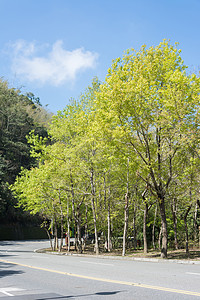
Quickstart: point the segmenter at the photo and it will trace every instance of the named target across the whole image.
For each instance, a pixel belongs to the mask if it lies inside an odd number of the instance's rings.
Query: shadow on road
[[[0,241],[0,246],[5,246],[18,245],[18,242],[14,241]]]
[[[67,299],[81,297],[96,296],[110,296],[115,295],[124,291],[113,291],[111,292],[99,292],[91,294],[78,295],[72,296],[74,295],[66,296],[62,296],[46,298],[37,298],[37,300],[52,300],[63,299]]]
[[[7,253],[12,253],[16,252],[23,253],[31,253],[34,251],[30,250],[17,250],[13,249],[12,251],[12,249],[8,250],[4,249],[6,250],[0,250],[0,252]]]
[[[0,278],[8,276],[17,275],[19,275],[25,272],[20,271],[10,270],[6,270],[4,271],[0,271]]]
[[[7,277],[5,276],[19,275],[24,273],[23,271],[19,271],[11,269],[12,267],[13,269],[13,265],[4,263],[0,263],[0,278]]]
[[[2,258],[2,259],[6,257],[10,257],[13,256],[11,257],[15,256],[17,256],[12,254],[11,256],[11,254],[7,252],[7,255],[5,251],[5,254],[3,253],[0,254],[0,258]],[[2,252],[1,250],[0,252]]]

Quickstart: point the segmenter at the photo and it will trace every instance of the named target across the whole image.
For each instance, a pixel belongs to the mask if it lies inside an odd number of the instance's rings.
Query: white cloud
[[[12,46],[14,50],[14,54],[12,64],[12,71],[17,75],[21,76],[25,79],[29,81],[37,81],[43,84],[49,83],[57,86],[62,84],[68,81],[72,81],[76,79],[77,73],[83,70],[90,68],[94,68],[97,62],[98,54],[89,51],[85,51],[84,48],[79,48],[72,51],[65,50],[63,47],[63,42],[60,40],[55,42],[52,47],[51,51],[45,55],[41,56],[37,55],[38,51],[47,46],[48,45],[43,45],[39,47],[33,42],[32,43],[28,43],[22,40],[20,40],[13,44]]]

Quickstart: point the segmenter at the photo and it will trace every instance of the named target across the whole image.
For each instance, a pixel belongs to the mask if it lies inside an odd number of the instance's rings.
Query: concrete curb
[[[169,263],[186,264],[195,265],[193,264],[200,265],[200,261],[194,260],[187,260],[169,259],[154,258],[140,257],[133,257],[123,256],[125,257],[119,256],[115,256],[97,255],[81,254],[71,253],[53,252],[47,251],[44,249],[37,249],[33,251],[37,253],[42,253],[54,255],[68,256],[85,257],[96,258],[103,259],[120,260],[133,261],[144,262],[163,263]]]

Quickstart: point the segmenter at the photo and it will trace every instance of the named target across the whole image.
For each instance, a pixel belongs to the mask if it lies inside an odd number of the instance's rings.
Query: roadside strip
[[[191,291],[181,290],[171,288],[156,286],[144,284],[130,282],[124,281],[115,280],[103,278],[99,278],[95,277],[82,275],[65,272],[51,269],[49,269],[22,264],[15,262],[0,259],[0,262],[16,265],[24,267],[33,269],[38,270],[65,275],[73,277],[81,278],[91,280],[99,281],[103,282],[112,283],[118,284],[131,286],[149,289],[162,291],[166,292],[170,292],[179,294],[183,294],[187,295],[196,296],[200,297],[200,292],[195,292]]]

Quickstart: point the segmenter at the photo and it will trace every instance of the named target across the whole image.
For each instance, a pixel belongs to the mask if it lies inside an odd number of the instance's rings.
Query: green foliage
[[[26,137],[33,128],[39,135],[47,136],[47,130],[41,122],[36,122],[32,115],[32,111],[36,111],[39,104],[39,99],[35,99],[33,94],[31,94],[32,99],[30,99],[29,95],[23,95],[20,91],[13,88],[9,88],[7,83],[4,81],[0,81],[0,188],[0,194],[1,200],[0,205],[0,209],[4,214],[5,219],[13,219],[15,212],[11,208],[16,204],[8,188],[8,184],[12,184],[21,170],[21,167],[28,169],[36,162],[30,155],[30,147],[27,141]]]
[[[192,209],[189,213],[188,218],[191,230],[193,208],[198,198],[199,188],[199,127],[200,79],[193,74],[189,76],[176,45],[172,46],[166,39],[156,47],[149,47],[143,46],[139,51],[129,50],[123,56],[114,61],[103,84],[99,83],[98,79],[94,79],[92,84],[78,100],[72,100],[63,111],[59,111],[53,118],[48,130],[48,138],[43,137],[36,131],[29,134],[28,141],[31,145],[31,156],[38,159],[37,167],[22,172],[13,185],[13,189],[18,196],[19,205],[35,214],[39,213],[47,218],[61,223],[62,217],[75,231],[75,235],[79,235],[79,227],[86,233],[94,233],[96,225],[98,233],[103,232],[105,240],[110,229],[113,237],[123,236],[124,213],[128,205],[129,221],[128,235],[134,234],[141,240],[143,224],[144,210],[148,207],[148,214],[146,224],[148,244],[151,243],[153,227],[157,246],[161,227],[167,230],[161,234],[166,237],[170,243],[175,238],[175,230],[183,241],[183,216],[190,204]],[[38,107],[37,99],[29,95],[30,100]],[[4,169],[3,159],[0,163],[0,170]],[[137,222],[133,227],[132,223],[133,219]]]

